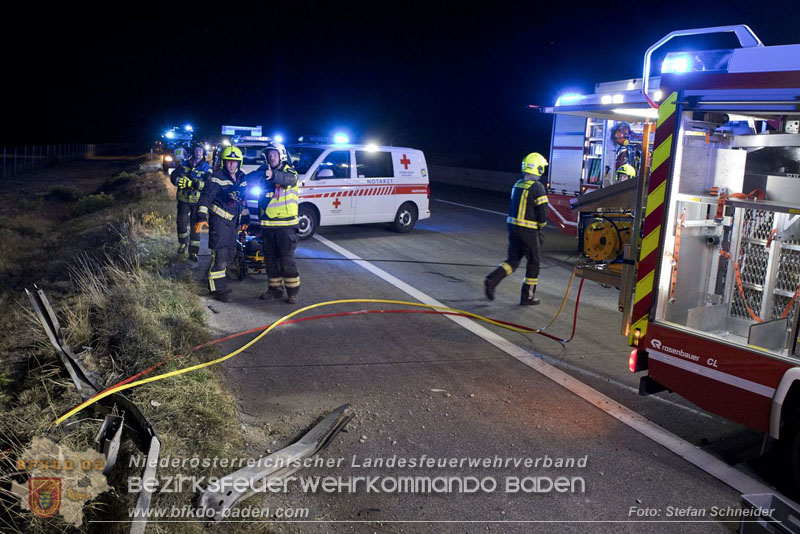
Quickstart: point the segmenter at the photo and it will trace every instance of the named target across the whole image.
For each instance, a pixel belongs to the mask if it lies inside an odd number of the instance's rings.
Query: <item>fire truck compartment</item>
[[[692,333],[762,353],[795,359],[799,357],[797,302],[800,283],[800,148],[800,133],[775,133],[759,113],[748,115],[737,109],[737,121],[700,117],[693,111],[683,111],[674,150],[672,183],[665,195],[671,200],[662,230],[663,254],[654,285],[656,297],[655,320]]]

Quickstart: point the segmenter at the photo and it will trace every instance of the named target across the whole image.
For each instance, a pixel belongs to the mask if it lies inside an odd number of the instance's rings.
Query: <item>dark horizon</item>
[[[347,129],[355,139],[420,148],[433,159],[512,171],[527,151],[548,151],[552,117],[527,108],[528,104],[552,105],[560,93],[570,90],[593,92],[593,83],[641,76],[642,56],[649,45],[675,29],[745,23],[769,46],[797,42],[797,3],[766,1],[753,13],[753,3],[736,0],[715,9],[692,2],[624,13],[614,6],[540,8],[513,4],[473,10],[459,6],[402,4],[387,12],[383,3],[336,5],[309,3],[270,11],[263,7],[233,6],[229,15],[160,8],[118,15],[106,7],[78,11],[47,8],[46,15],[21,14],[13,29],[5,32],[4,39],[11,91],[4,112],[1,146],[66,142],[154,141],[170,126],[191,123],[200,135],[213,140],[222,124],[263,125],[265,136],[280,130],[289,140],[301,135],[325,135],[337,128]],[[733,47],[735,41],[730,37],[676,41],[676,47]]]

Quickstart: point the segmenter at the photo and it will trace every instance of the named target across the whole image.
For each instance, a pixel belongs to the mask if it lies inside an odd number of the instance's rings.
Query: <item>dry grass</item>
[[[35,239],[35,251],[49,250],[55,252],[46,265],[31,264],[36,254],[10,255],[6,263],[0,262],[0,280],[27,270],[26,285],[31,280],[42,283],[65,330],[67,341],[75,351],[90,347],[83,363],[110,385],[207,340],[204,311],[197,300],[195,282],[188,278],[169,278],[174,242],[174,204],[160,174],[125,174],[100,184],[100,189],[113,189],[118,202],[91,215],[78,216],[64,223],[57,234],[47,233],[39,237],[24,236],[14,224],[0,225],[0,259],[5,246],[16,247]],[[73,529],[58,519],[43,520],[21,511],[2,486],[3,480],[25,481],[11,461],[36,436],[47,436],[78,451],[90,446],[101,420],[90,409],[82,412],[60,427],[53,427],[53,419],[81,401],[24,298],[15,290],[0,291],[0,305],[9,312],[0,316],[0,407],[0,450],[8,450],[7,460],[0,463],[0,532],[90,532],[91,528]],[[149,384],[124,392],[137,404],[156,430],[162,442],[162,455],[181,457],[241,457],[243,445],[235,401],[224,388],[217,370],[210,368]],[[115,471],[108,480],[115,489],[92,501],[84,510],[87,518],[124,521],[137,496],[127,494],[127,477],[141,474],[127,467],[129,454],[139,454],[128,441]],[[212,350],[173,359],[157,371],[162,372],[217,356]],[[201,523],[148,525],[148,532],[202,532]],[[151,506],[188,505],[191,494],[158,494]],[[128,532],[129,523],[103,524],[103,532]],[[215,472],[187,469],[179,471],[184,475],[223,475],[225,470]],[[266,532],[269,526],[255,524],[247,532]],[[214,529],[220,532],[243,531],[222,524]]]

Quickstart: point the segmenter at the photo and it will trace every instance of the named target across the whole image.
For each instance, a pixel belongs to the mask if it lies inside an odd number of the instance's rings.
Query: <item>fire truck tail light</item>
[[[635,348],[630,352],[628,366],[630,371],[633,373],[646,370],[649,368],[647,351]]]
[[[628,366],[630,371],[633,373],[637,372],[636,371],[636,367],[637,355],[638,349],[634,348],[631,352],[629,358]]]

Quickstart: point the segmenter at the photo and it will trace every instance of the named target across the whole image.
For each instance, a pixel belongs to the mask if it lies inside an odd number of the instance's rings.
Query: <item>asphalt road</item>
[[[409,493],[357,491],[353,493],[303,492],[298,483],[288,485],[288,492],[250,499],[244,504],[307,507],[308,519],[326,523],[281,523],[280,530],[310,532],[508,532],[550,531],[601,532],[727,532],[737,527],[713,516],[713,507],[739,509],[739,493],[447,318],[417,314],[377,314],[331,318],[279,327],[258,344],[224,364],[225,374],[240,400],[243,422],[254,457],[290,444],[324,414],[343,403],[350,403],[355,418],[320,456],[342,462],[337,468],[303,468],[297,476],[407,476],[492,478],[498,485],[494,491]],[[321,228],[320,235],[449,307],[536,327],[544,326],[559,309],[576,256],[574,239],[548,232],[538,294],[543,303],[536,307],[518,307],[522,268],[500,285],[494,302],[483,298],[483,277],[504,259],[506,243],[504,216],[506,196],[458,188],[434,186],[430,217],[409,234],[394,234],[383,225]],[[616,290],[586,281],[581,298],[577,336],[565,346],[539,336],[524,335],[490,326],[491,331],[745,472],[769,478],[774,465],[758,455],[762,436],[703,412],[674,395],[639,397],[636,392],[638,378],[627,371],[628,346],[621,335]],[[340,299],[369,298],[415,301],[406,293],[346,258],[318,239],[301,242],[297,254],[302,286],[298,305],[256,299],[266,287],[266,275],[253,275],[242,282],[232,282],[234,303],[208,301],[210,324],[216,337],[271,322],[304,305]],[[371,458],[418,458],[422,455],[439,459],[484,458],[540,458],[540,467],[483,467],[383,468],[359,466]],[[507,477],[563,477],[575,482],[577,489],[565,492],[507,493]],[[306,315],[358,310],[408,307],[377,304],[348,304],[311,310]],[[550,331],[569,337],[575,287],[566,310]],[[585,467],[543,467],[546,458],[585,458]],[[687,510],[706,514],[684,524],[674,511]],[[234,350],[244,338],[224,343],[222,349]]]

